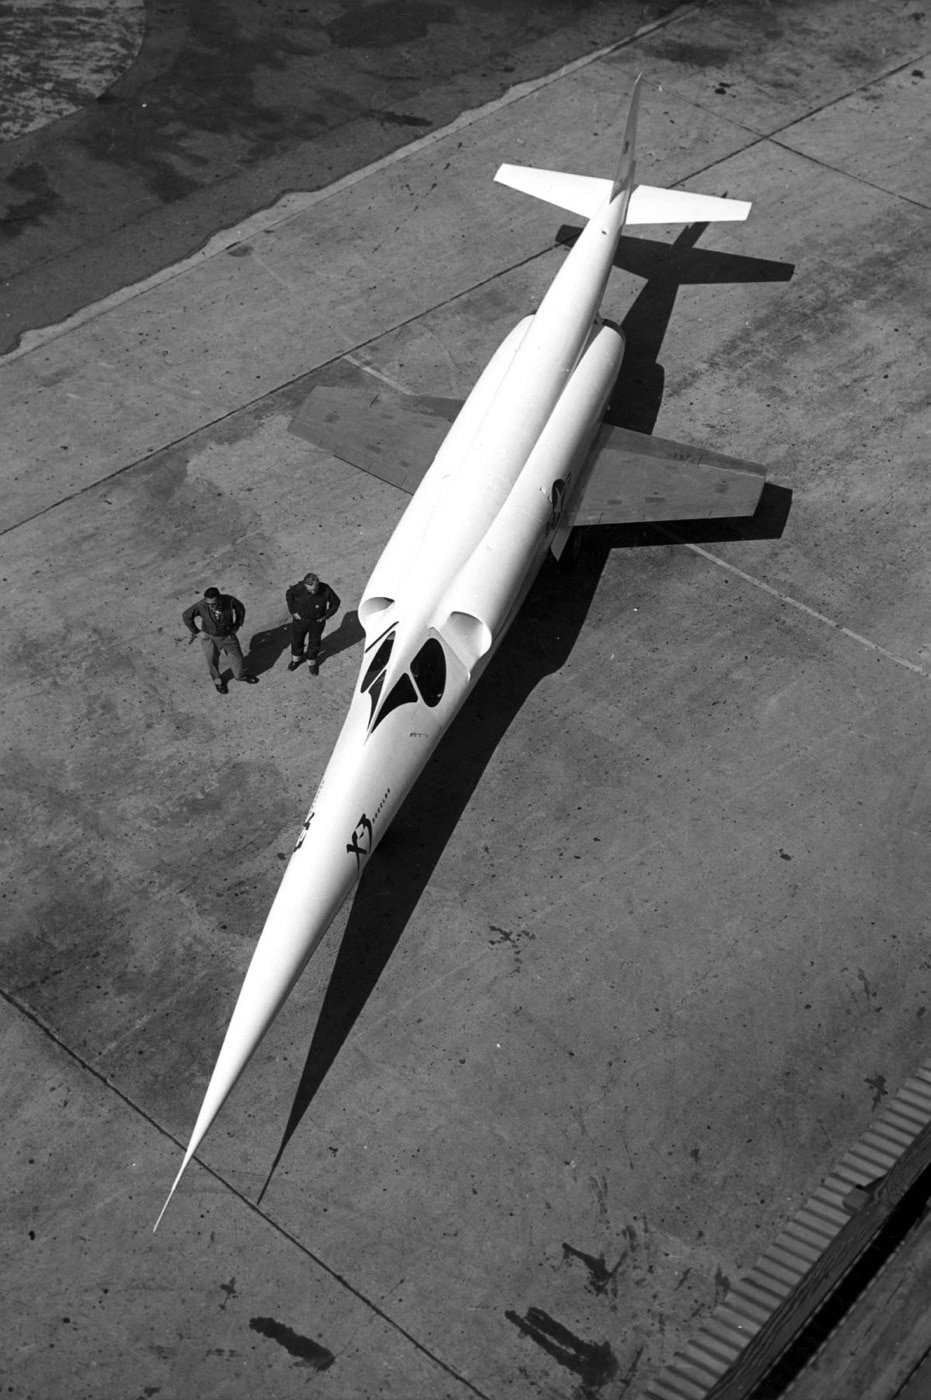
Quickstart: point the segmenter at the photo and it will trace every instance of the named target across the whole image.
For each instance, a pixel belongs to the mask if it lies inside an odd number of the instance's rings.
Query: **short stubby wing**
[[[346,462],[412,495],[433,460],[462,404],[459,400],[407,394],[370,378],[366,384],[355,387],[318,385],[313,388],[290,423],[290,431]]]
[[[595,460],[585,493],[573,522],[577,525],[612,524],[697,519],[744,517],[754,515],[767,477],[763,466],[705,449],[605,424],[594,445]]]

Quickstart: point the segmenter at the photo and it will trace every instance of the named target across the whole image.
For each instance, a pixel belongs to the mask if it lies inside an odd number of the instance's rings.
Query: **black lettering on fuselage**
[[[363,813],[354,829],[350,842],[346,847],[346,851],[356,855],[358,868],[361,868],[363,859],[370,853],[372,842],[372,823],[365,813]]]
[[[292,854],[300,849],[305,839],[314,816],[314,811],[311,810],[304,822]]]

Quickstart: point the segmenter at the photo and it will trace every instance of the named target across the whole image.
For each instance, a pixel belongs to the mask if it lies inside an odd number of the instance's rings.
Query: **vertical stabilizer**
[[[611,203],[620,195],[623,199],[624,222],[629,225],[687,223],[695,222],[740,221],[747,218],[751,205],[747,202],[682,190],[673,190],[635,183],[635,141],[642,76],[638,76],[633,88],[614,180],[504,163],[496,172],[496,181],[588,219],[595,216],[609,194]]]
[[[619,194],[626,193],[628,199],[634,188],[636,131],[642,75],[638,75],[633,88],[629,110],[625,127],[621,151],[612,186],[611,199],[614,200]]]

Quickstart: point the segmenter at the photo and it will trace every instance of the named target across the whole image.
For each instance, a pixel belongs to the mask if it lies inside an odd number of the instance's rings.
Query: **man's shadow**
[[[246,668],[253,674],[260,675],[272,669],[286,651],[290,652],[291,622],[286,622],[271,628],[257,632],[251,637],[245,659]],[[318,658],[318,664],[323,665],[326,660],[359,643],[365,637],[355,609],[344,613],[336,629],[329,633],[325,632]]]
[[[343,614],[338,627],[332,632],[324,634],[319,656],[320,664],[343,651],[356,646],[364,639],[364,631],[358,619],[358,614],[354,609]]]
[[[263,674],[270,670],[289,646],[290,638],[290,623],[284,623],[275,627],[254,633],[250,639],[248,649],[244,658],[247,669],[253,674],[258,675]]]
[[[259,1199],[263,1196],[280,1159],[374,989],[495,749],[538,683],[566,663],[584,622],[611,549],[678,542],[678,531],[640,525],[633,527],[608,525],[575,530],[560,565],[549,556],[491,664],[438,747],[367,866],[358,885],[285,1130]],[[787,280],[793,269],[788,265],[693,250],[704,224],[685,229],[672,246],[623,237],[616,261],[649,279],[622,322],[628,346],[609,410],[612,422],[646,433],[652,429],[661,406],[664,376],[658,357],[680,285],[690,281],[723,280],[729,268],[735,280]],[[759,537],[775,537],[782,530],[789,501],[781,498],[757,509]],[[734,538],[725,531],[734,521],[699,522],[716,530],[715,538]],[[572,549],[574,536],[584,536],[584,548]]]

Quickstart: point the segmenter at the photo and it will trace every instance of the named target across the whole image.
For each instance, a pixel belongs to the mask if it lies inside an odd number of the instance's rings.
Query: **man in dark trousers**
[[[306,657],[309,661],[309,673],[315,677],[318,673],[318,655],[325,623],[339,608],[340,600],[332,588],[320,580],[316,574],[308,572],[301,581],[289,587],[286,592],[286,601],[291,617],[291,659],[288,667],[289,671],[295,670]]]
[[[215,587],[207,587],[203,598],[184,611],[183,621],[190,634],[190,640],[201,639],[210,675],[219,694],[228,694],[228,688],[221,676],[218,664],[221,654],[231,667],[234,678],[249,684],[257,684],[259,679],[246,670],[240,644],[236,634],[244,621],[245,607],[235,596],[223,594]]]

